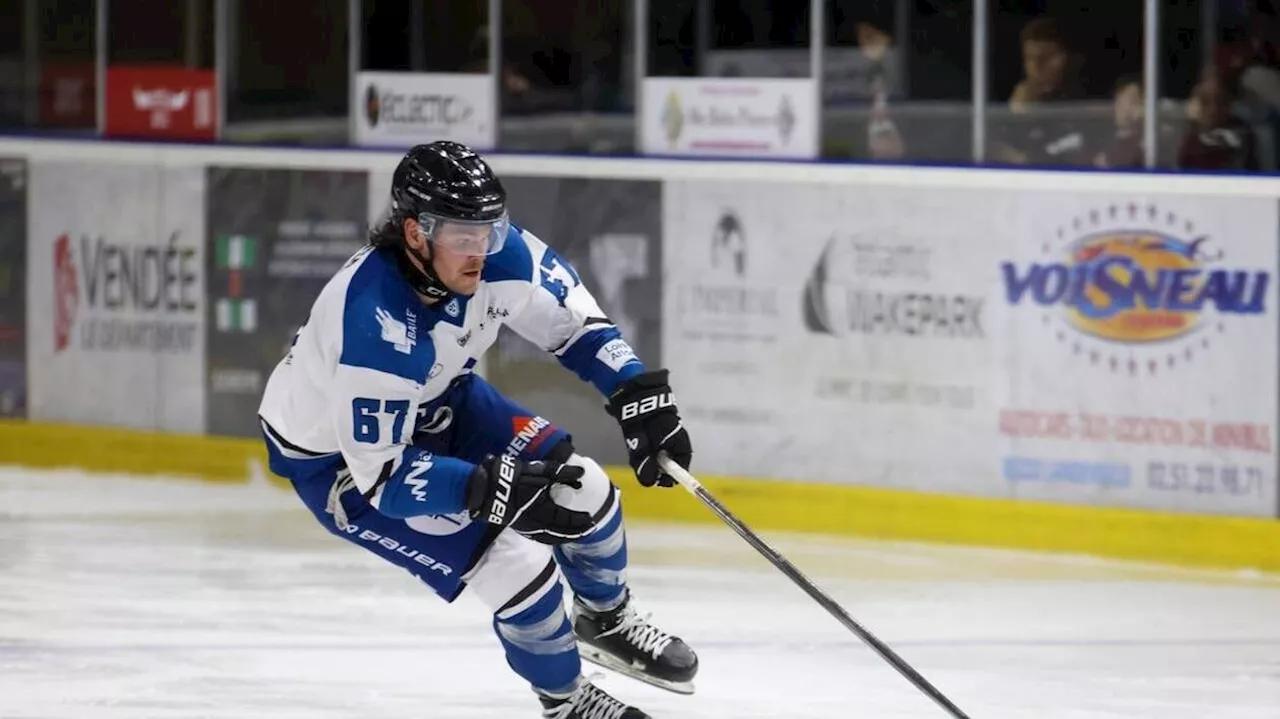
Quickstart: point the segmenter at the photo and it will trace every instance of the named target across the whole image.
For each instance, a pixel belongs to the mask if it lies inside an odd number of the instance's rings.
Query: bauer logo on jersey
[[[423,566],[429,569],[447,576],[453,574],[454,568],[405,545],[390,537],[386,537],[372,530],[365,529],[354,523],[349,522],[339,530],[348,535],[356,536],[361,541],[382,546],[389,551]],[[424,517],[425,520],[434,520],[434,517]],[[449,523],[452,527],[455,523]]]
[[[1073,219],[1040,245],[1040,256],[1031,262],[1002,262],[1000,267],[1007,303],[1041,310],[1047,331],[1075,356],[1113,371],[1152,375],[1195,362],[1196,355],[1212,350],[1219,335],[1231,330],[1237,317],[1263,315],[1270,279],[1268,270],[1230,265],[1223,249],[1211,249],[1216,239],[1197,226],[1195,220],[1154,204],[1116,204],[1098,208]]]
[[[404,354],[411,354],[416,342],[417,329],[416,316],[411,310],[407,310],[407,322],[402,322],[380,307],[375,310],[376,317],[381,327],[381,339],[392,344],[397,351]]]

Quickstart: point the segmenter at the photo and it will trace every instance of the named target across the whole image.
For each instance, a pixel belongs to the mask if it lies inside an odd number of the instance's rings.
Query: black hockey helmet
[[[404,249],[420,261],[424,269],[420,270],[401,255],[400,268],[416,290],[427,296],[442,299],[451,294],[434,271],[431,254],[438,249],[476,255],[492,255],[503,247],[509,226],[505,190],[497,176],[482,158],[467,146],[456,142],[439,141],[410,148],[393,173],[389,218]],[[426,242],[426,252],[417,251],[403,242],[403,226],[406,219],[416,220]]]

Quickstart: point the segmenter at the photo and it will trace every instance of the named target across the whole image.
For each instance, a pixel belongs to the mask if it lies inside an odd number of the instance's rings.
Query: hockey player
[[[660,451],[687,468],[692,448],[672,397],[666,370],[648,371],[567,263],[537,237],[509,222],[503,186],[483,159],[462,144],[441,142],[411,148],[394,171],[389,214],[369,240],[322,289],[289,352],[269,377],[259,411],[272,471],[287,479],[324,528],[410,571],[450,603],[468,586],[493,613],[493,625],[510,667],[531,684],[548,717],[559,719],[645,719],[649,716],[607,694],[582,675],[580,657],[673,691],[690,694],[698,663],[690,647],[637,613],[626,583],[627,550],[618,491],[595,461],[576,452],[568,433],[504,397],[471,370],[505,325],[556,356],[561,364],[602,391],[607,411],[619,422],[637,478],[644,487],[674,485],[655,460]],[[574,593],[571,617],[564,611],[562,576]]]

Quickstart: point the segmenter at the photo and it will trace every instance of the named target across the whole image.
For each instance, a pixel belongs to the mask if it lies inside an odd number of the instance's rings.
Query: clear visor
[[[476,256],[485,256],[494,254],[500,251],[504,245],[510,225],[508,215],[504,212],[502,216],[496,220],[474,221],[464,221],[444,218],[424,213],[418,216],[419,230],[424,240],[431,242],[435,248],[457,254]]]

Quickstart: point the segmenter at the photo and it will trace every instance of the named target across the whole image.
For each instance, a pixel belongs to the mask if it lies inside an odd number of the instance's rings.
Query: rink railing
[[[648,364],[668,366],[697,451],[695,467],[753,527],[1070,551],[1200,565],[1280,568],[1276,447],[1280,399],[1275,274],[1280,263],[1280,180],[1271,178],[493,155],[508,186],[514,219],[564,254]],[[0,140],[0,287],[0,415],[0,462],[238,480],[265,477],[254,418],[261,385],[324,282],[357,246],[382,209],[398,153],[25,140]],[[480,370],[498,388],[572,431],[579,446],[608,464],[638,516],[694,521],[708,519],[701,508],[668,493],[641,491],[626,474],[617,429],[601,421],[600,397],[543,354],[504,336]]]

